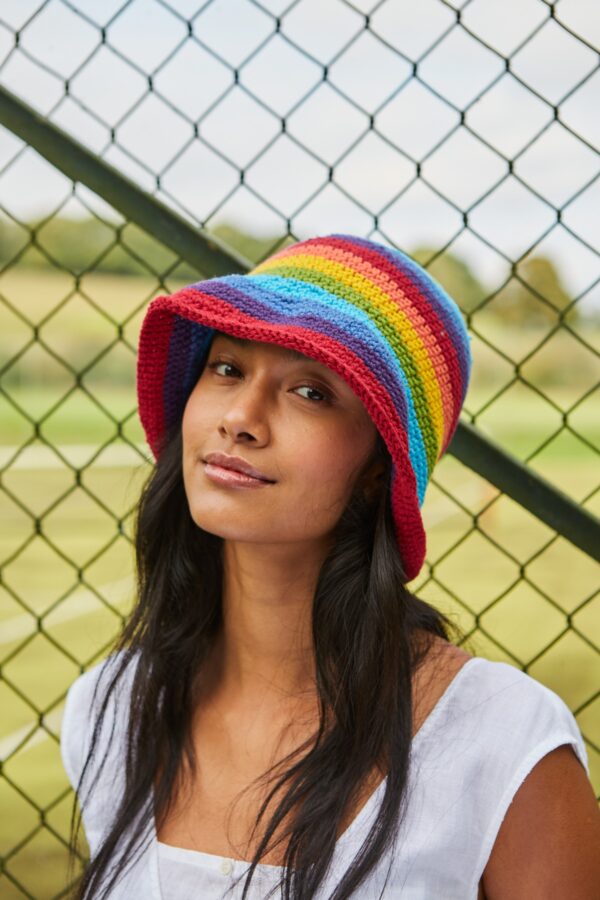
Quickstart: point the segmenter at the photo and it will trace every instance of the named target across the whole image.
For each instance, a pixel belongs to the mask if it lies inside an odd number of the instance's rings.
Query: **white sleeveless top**
[[[446,900],[477,900],[478,886],[506,811],[521,783],[540,759],[556,747],[570,743],[589,777],[588,759],[583,739],[574,716],[560,696],[511,664],[474,657],[465,662],[414,737],[411,747],[407,813],[398,833],[395,849],[383,858],[354,895],[361,900],[379,900],[380,896],[417,900],[442,897]],[[112,900],[185,900],[194,896],[207,900],[221,900],[234,881],[239,883],[226,896],[234,900],[241,897],[248,862],[162,844],[157,839],[152,815],[146,821],[146,847],[107,896]],[[107,721],[100,735],[100,756],[108,750],[107,764],[81,814],[92,858],[110,824],[116,797],[123,785],[122,742],[124,736],[127,687],[133,670],[133,663],[120,683],[118,700],[111,699]],[[109,669],[116,653],[76,679],[67,695],[61,735],[62,760],[71,784],[76,789],[86,755],[93,722],[92,691],[100,673]],[[386,786],[384,779],[337,841],[329,873],[315,897],[322,900],[330,897],[373,824]],[[252,878],[249,900],[263,900],[280,879],[281,867],[259,864]]]

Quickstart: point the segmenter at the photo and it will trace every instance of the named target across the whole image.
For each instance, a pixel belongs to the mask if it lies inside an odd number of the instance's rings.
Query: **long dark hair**
[[[348,899],[391,846],[393,837],[404,816],[413,720],[412,674],[425,657],[435,635],[449,642],[451,632],[461,643],[465,636],[453,621],[408,590],[396,542],[390,500],[391,456],[378,433],[373,458],[385,462],[381,489],[372,497],[357,486],[336,527],[335,540],[321,568],[314,595],[312,623],[320,724],[313,737],[283,761],[289,764],[263,801],[254,829],[259,826],[274,795],[282,796],[264,829],[246,876],[242,897],[246,898],[257,863],[283,839],[286,844],[281,886],[283,900],[310,900],[326,876],[342,820],[374,766],[387,776],[379,814],[364,845],[332,893],[331,900]],[[180,427],[172,433],[141,493],[135,531],[137,602],[113,649],[123,658],[107,690],[77,792],[94,755],[96,740],[108,699],[135,653],[136,663],[131,688],[125,758],[125,789],[116,806],[111,827],[78,882],[76,900],[103,899],[140,849],[144,830],[138,824],[154,814],[156,823],[165,820],[184,759],[194,773],[196,764],[190,736],[194,680],[221,624],[222,539],[199,528],[191,518],[182,477],[182,439]],[[71,820],[70,857],[72,870],[81,818],[74,806]],[[277,764],[258,780],[271,780]],[[426,633],[428,643],[416,638]]]

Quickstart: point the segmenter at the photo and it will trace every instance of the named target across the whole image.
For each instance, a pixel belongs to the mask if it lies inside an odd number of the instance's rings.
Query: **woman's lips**
[[[216,484],[232,487],[259,487],[266,486],[273,483],[244,474],[231,469],[227,469],[211,463],[204,463],[204,469],[207,477]]]

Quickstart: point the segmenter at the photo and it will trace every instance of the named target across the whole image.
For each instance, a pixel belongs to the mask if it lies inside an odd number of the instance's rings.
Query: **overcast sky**
[[[506,258],[516,259],[549,229],[538,250],[554,257],[569,289],[576,295],[591,288],[580,308],[600,304],[599,272],[600,73],[597,66],[600,29],[597,0],[558,0],[553,7],[542,0],[384,1],[301,0],[297,3],[238,0],[132,0],[34,0],[1,0],[0,13],[0,82],[149,190],[156,191],[153,174],[161,174],[161,197],[195,222],[233,221],[254,234],[282,234],[287,216],[298,239],[335,231],[371,236],[407,250],[423,242],[438,246],[459,235],[452,246],[489,285],[505,274]],[[70,193],[71,184],[29,149],[17,156],[22,144],[0,126],[0,205],[24,220],[54,208]],[[63,212],[79,216],[84,209],[73,201]],[[556,207],[562,207],[562,225],[556,225]],[[373,217],[378,215],[381,231],[373,233]],[[242,167],[246,186],[238,184]]]

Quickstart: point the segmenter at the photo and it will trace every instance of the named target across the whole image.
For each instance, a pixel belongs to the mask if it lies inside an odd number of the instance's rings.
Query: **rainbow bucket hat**
[[[444,454],[454,434],[467,390],[472,363],[469,334],[457,304],[425,269],[401,251],[357,236],[335,233],[287,245],[245,273],[220,276],[194,283],[172,294],[156,297],[149,305],[140,330],[137,365],[138,413],[153,455],[158,459],[165,441],[180,424],[186,401],[200,376],[215,329],[242,338],[290,347],[326,365],[344,379],[363,403],[388,448],[393,462],[390,499],[400,556],[407,582],[417,577],[426,554],[426,536],[420,511],[434,466]]]

